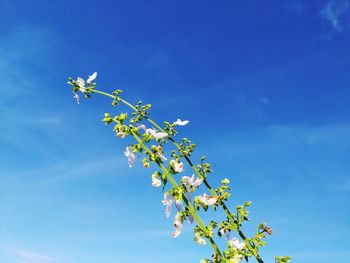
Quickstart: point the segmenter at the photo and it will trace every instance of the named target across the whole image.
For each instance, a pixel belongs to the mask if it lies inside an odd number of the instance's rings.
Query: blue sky
[[[199,262],[201,257],[211,255],[207,247],[200,247],[192,242],[191,226],[186,226],[183,234],[177,239],[171,239],[172,221],[165,219],[160,190],[152,188],[150,174],[156,169],[144,170],[139,163],[129,170],[123,151],[129,140],[120,140],[100,121],[105,111],[114,112],[107,98],[98,97],[75,104],[66,81],[68,76],[85,78],[94,71],[98,72],[98,87],[109,92],[117,88],[124,89],[124,98],[136,103],[140,99],[153,104],[152,115],[156,121],[189,119],[191,124],[181,129],[180,136],[189,138],[198,145],[196,157],[205,154],[216,172],[210,180],[214,185],[223,177],[230,177],[233,189],[232,207],[252,199],[251,221],[245,230],[249,233],[259,222],[267,222],[274,232],[261,253],[266,262],[273,262],[274,255],[290,255],[296,263],[347,263],[350,256],[350,138],[350,0],[290,1],[175,1],[17,1],[1,0],[0,5],[0,109],[0,263],[23,263],[168,262]]]

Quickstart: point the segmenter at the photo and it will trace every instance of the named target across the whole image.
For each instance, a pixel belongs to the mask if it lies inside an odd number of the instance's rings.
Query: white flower
[[[162,199],[162,204],[166,206],[165,212],[166,218],[169,218],[171,213],[172,204],[174,200],[173,196],[168,194],[169,193],[165,193],[164,196],[163,201]]]
[[[216,196],[208,196],[205,192],[202,196],[198,196],[198,198],[200,201],[201,202],[208,206],[214,205],[217,201],[218,197]]]
[[[79,90],[84,93],[85,91],[86,93],[85,82],[81,77],[78,77],[76,83],[77,81],[78,87],[79,85]]]
[[[86,91],[85,83],[90,84],[91,82],[91,81],[95,80],[96,76],[97,76],[97,72],[95,72],[90,76],[89,76],[88,80],[86,82],[80,77],[77,78],[77,81],[76,81],[79,87],[79,90],[83,93],[87,92]]]
[[[123,132],[118,132],[117,135],[118,137],[123,139],[124,137],[125,139],[126,134]]]
[[[230,236],[230,231],[226,229],[222,228],[221,230],[220,228],[220,233],[223,235],[225,235],[227,242],[229,240]]]
[[[206,240],[202,237],[198,234],[200,233],[196,233],[195,236],[195,238],[194,239],[196,243],[202,245],[206,245]]]
[[[147,127],[143,124],[138,124],[137,127],[137,129],[142,129],[146,131]]]
[[[165,132],[157,132],[157,130],[153,128],[154,129],[146,129],[146,133],[147,133],[154,137],[156,140],[164,138],[168,136],[169,135]]]
[[[195,175],[193,173],[192,177],[184,176],[182,178],[182,182],[185,186],[189,187],[193,186],[191,187],[198,187],[203,181],[203,179],[195,179]]]
[[[173,124],[181,126],[184,126],[188,124],[190,122],[187,120],[182,121],[181,119],[177,119]]]
[[[157,132],[157,130],[153,128],[154,129],[149,128],[147,130],[146,128],[146,133],[152,135],[154,138],[155,136],[155,135]]]
[[[245,243],[243,242],[241,242],[235,237],[233,238],[232,239],[228,241],[229,245],[234,249],[238,250],[238,249],[240,250],[244,248],[245,247]]]
[[[85,82],[90,83],[91,83],[91,81],[95,80],[97,76],[97,72],[94,72],[93,74],[89,76],[88,80]]]
[[[175,217],[175,219],[173,225],[175,228],[175,230],[172,235],[174,237],[172,238],[176,238],[179,234],[180,236],[182,229],[182,224],[181,215],[182,214],[178,213],[177,214]]]
[[[160,187],[161,185],[161,180],[159,178],[159,174],[156,172],[152,174],[152,186],[156,187]]]
[[[129,159],[128,160],[129,167],[133,167],[132,166],[135,161],[136,157],[131,147],[129,146],[127,146],[125,151],[124,152],[125,156]]]
[[[171,160],[169,163],[169,164],[173,169],[175,172],[179,173],[184,171],[184,166],[182,162],[178,162],[175,160]]]
[[[163,155],[161,153],[157,153],[157,155],[161,160],[163,162],[167,160],[167,158]]]
[[[73,98],[76,99],[77,104],[80,104],[80,98],[78,94],[76,93],[74,93]]]
[[[162,139],[168,137],[168,134],[165,132],[157,132],[154,137],[156,138],[154,139]]]

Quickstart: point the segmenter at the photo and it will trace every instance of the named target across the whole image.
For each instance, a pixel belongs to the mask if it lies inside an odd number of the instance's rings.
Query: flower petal
[[[184,176],[182,178],[182,182],[185,186],[189,187],[193,186],[191,187],[198,187],[203,181],[204,180],[200,178],[196,179],[195,180],[195,176],[193,173],[192,177]]]
[[[188,124],[190,122],[187,120],[182,121],[181,119],[177,119],[173,124],[181,126],[184,126]]]
[[[167,158],[163,155],[159,153],[157,153],[157,155],[161,160],[163,162],[167,160]]]
[[[178,211],[181,211],[182,207],[182,201],[180,200],[175,200],[175,204]]]
[[[232,248],[237,250],[238,249],[240,250],[244,248],[245,247],[245,243],[243,242],[241,242],[235,237],[230,240],[228,242]]]
[[[230,231],[228,230],[225,231],[226,240],[228,241],[230,237]]]
[[[146,133],[147,133],[154,137],[156,140],[161,139],[169,136],[168,135],[166,132],[157,132],[157,130],[153,128],[152,129],[148,128],[150,129],[146,129]]]
[[[189,202],[192,202],[192,198],[190,194],[191,193],[186,192],[184,193],[186,197]]]
[[[91,83],[91,81],[95,80],[97,76],[97,72],[94,72],[93,74],[89,76],[88,80],[85,82],[90,83]]]
[[[85,88],[85,81],[80,77],[78,77],[76,82],[77,82],[79,87],[81,88]]]
[[[154,134],[155,139],[162,139],[169,136],[168,135],[166,132],[157,132],[156,134],[155,132],[155,136]]]
[[[152,176],[152,186],[156,187],[160,187],[161,185],[161,179],[160,181],[159,176],[157,172],[155,173],[153,173]]]
[[[143,124],[138,124],[137,127],[137,129],[142,129],[146,131],[147,129],[147,127]]]
[[[194,239],[196,243],[202,245],[206,245],[206,240],[197,233],[196,234]]]
[[[123,132],[118,132],[117,135],[118,137],[123,139],[124,137],[125,139],[126,134]]]
[[[172,235],[174,237],[172,238],[176,238],[179,234],[180,235],[182,231],[182,222],[180,214],[178,213],[175,217],[175,219],[173,225],[175,228],[175,230]]]
[[[172,195],[170,195],[167,193],[165,193],[162,201],[162,204],[166,206],[165,212],[166,218],[169,218],[171,213],[172,204],[174,200]]]
[[[208,206],[212,206],[213,205],[217,202],[218,198],[218,196],[208,196],[205,192],[203,195],[198,197],[198,198],[200,201],[201,202]]]
[[[175,160],[171,160],[169,163],[169,164],[173,169],[175,172],[179,173],[184,171],[184,166],[182,162],[178,162]]]
[[[157,130],[148,128],[147,130],[146,128],[146,133],[152,135],[154,137],[155,137],[156,131]]]
[[[136,159],[136,157],[131,147],[129,146],[127,146],[125,151],[124,152],[125,155],[128,159],[129,168],[130,166],[131,168],[134,163]]]
[[[76,93],[74,93],[73,98],[76,99],[77,104],[80,104],[80,98],[78,94]]]

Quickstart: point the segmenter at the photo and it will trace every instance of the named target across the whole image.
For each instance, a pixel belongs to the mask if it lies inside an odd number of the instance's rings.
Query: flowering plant
[[[107,125],[114,124],[113,129],[117,136],[122,139],[129,135],[135,139],[135,143],[127,146],[124,153],[128,161],[128,166],[132,167],[137,158],[143,157],[142,162],[144,167],[148,168],[152,164],[158,168],[151,176],[152,187],[162,187],[162,191],[165,191],[162,203],[165,207],[166,218],[170,217],[173,204],[175,204],[177,211],[173,220],[174,231],[171,235],[175,238],[182,233],[183,223],[187,220],[191,224],[195,221],[194,234],[194,241],[200,245],[209,244],[213,252],[210,258],[201,259],[200,263],[236,263],[253,258],[260,263],[264,262],[259,253],[260,248],[266,244],[265,237],[272,234],[272,230],[264,224],[259,224],[256,233],[248,238],[242,231],[242,224],[248,220],[248,208],[251,204],[250,200],[238,206],[232,211],[226,204],[230,196],[229,180],[225,177],[218,188],[214,188],[209,184],[208,177],[212,171],[210,163],[205,162],[204,155],[196,166],[190,158],[196,147],[188,138],[182,138],[179,144],[175,139],[178,133],[177,127],[187,125],[190,121],[178,119],[173,122],[165,122],[163,127],[154,122],[149,116],[151,104],[144,104],[140,100],[135,106],[120,97],[122,90],[115,90],[111,94],[95,89],[97,73],[95,72],[85,81],[79,77],[75,80],[69,77],[68,84],[72,86],[73,96],[78,104],[80,103],[80,93],[89,99],[93,93],[104,95],[112,99],[112,106],[123,104],[131,109],[131,117],[126,112],[113,116],[109,113],[105,113],[102,121]],[[227,217],[223,220],[217,221],[212,220],[206,225],[200,217],[200,212],[206,212],[209,208],[215,211],[222,209]],[[185,162],[194,173],[190,176],[182,175],[180,180],[174,179],[185,172]],[[166,143],[171,143],[175,148],[167,155],[162,148]],[[216,238],[226,238],[226,249],[219,248]],[[275,263],[289,262],[291,257],[275,257]],[[201,194],[197,194],[198,190],[207,189]]]

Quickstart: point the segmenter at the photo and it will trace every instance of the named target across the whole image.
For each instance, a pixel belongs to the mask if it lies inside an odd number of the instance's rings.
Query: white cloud
[[[321,10],[321,14],[330,22],[332,26],[336,31],[340,32],[344,30],[344,26],[342,22],[342,18],[350,9],[350,1],[348,0],[335,0],[328,2],[324,9]]]
[[[20,250],[16,250],[16,255],[19,257],[20,263],[50,263],[54,261],[55,260],[51,257],[43,254],[37,253],[28,250],[18,249]]]

